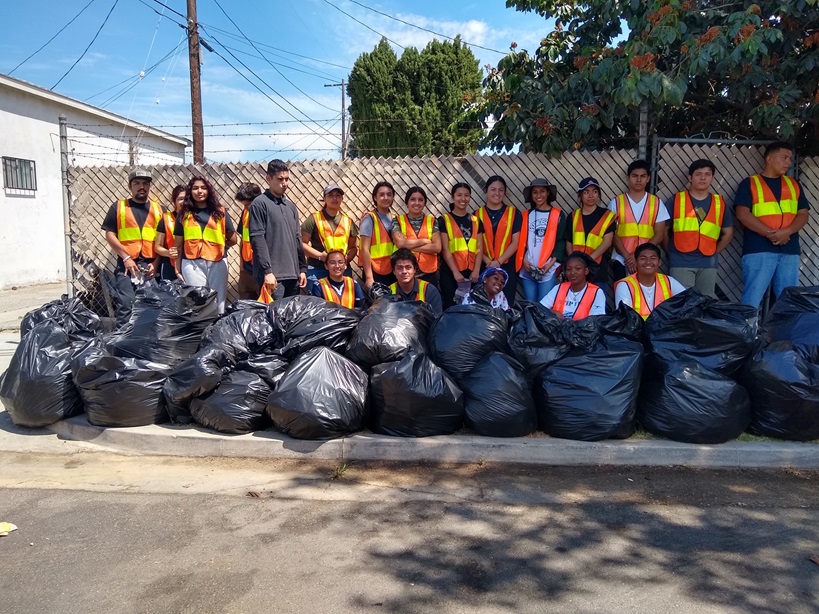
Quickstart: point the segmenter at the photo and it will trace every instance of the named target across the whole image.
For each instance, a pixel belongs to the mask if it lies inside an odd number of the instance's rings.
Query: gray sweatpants
[[[200,259],[192,260],[182,259],[181,266],[181,273],[186,285],[205,287],[217,292],[217,300],[218,310],[220,314],[224,313],[226,297],[228,276],[227,264],[224,259],[217,262]]]

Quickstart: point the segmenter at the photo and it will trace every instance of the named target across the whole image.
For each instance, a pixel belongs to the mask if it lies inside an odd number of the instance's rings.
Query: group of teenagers
[[[577,319],[606,313],[607,293],[616,306],[626,304],[645,318],[662,302],[690,287],[715,297],[719,255],[733,240],[735,219],[745,228],[741,260],[745,284],[741,302],[758,308],[772,282],[776,298],[785,287],[799,285],[799,231],[808,220],[809,203],[797,180],[787,175],[794,154],[789,143],[775,142],[766,147],[762,172],[740,181],[732,207],[711,189],[717,169],[709,159],[694,160],[688,168],[688,187],[666,204],[648,191],[650,166],[645,160],[634,160],[626,170],[627,189],[604,204],[599,181],[589,176],[577,184],[577,207],[567,214],[557,206],[557,187],[545,179],[536,177],[524,190],[522,211],[507,202],[507,184],[503,176],[489,176],[484,185],[484,204],[472,213],[473,190],[467,182],[452,185],[449,212],[436,218],[427,212],[428,196],[421,186],[410,187],[403,198],[407,213],[394,212],[396,191],[388,181],[379,181],[372,190],[373,207],[356,223],[343,209],[344,190],[334,182],[324,188],[321,207],[301,222],[295,204],[285,196],[291,179],[285,162],[273,159],[267,167],[265,191],[253,183],[242,183],[234,197],[244,208],[235,226],[207,178],[199,175],[172,190],[172,205],[166,212],[150,196],[152,176],[139,168],[128,175],[131,197],[113,203],[101,227],[116,257],[117,323],[128,321],[136,280],[159,278],[215,290],[220,312],[224,311],[228,279],[226,249],[239,243],[242,261],[238,289],[240,298],[270,301],[304,292],[350,308],[364,306],[367,292],[382,286],[399,300],[425,300],[437,314],[457,303],[485,303],[503,310],[514,305],[519,284],[526,300],[541,303],[560,317]],[[357,258],[363,275],[362,284],[353,279],[351,265]],[[660,272],[662,247],[669,256],[669,276]]]

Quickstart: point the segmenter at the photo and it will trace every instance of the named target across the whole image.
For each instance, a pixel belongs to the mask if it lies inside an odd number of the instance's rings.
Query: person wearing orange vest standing
[[[157,228],[157,235],[155,241],[155,251],[160,257],[160,265],[157,277],[161,280],[174,281],[178,279],[176,274],[174,261],[177,255],[174,239],[175,220],[184,203],[186,187],[182,185],[178,185],[173,188],[171,201],[172,209],[163,213],[162,218]]]
[[[362,217],[360,223],[361,248],[359,252],[359,263],[363,270],[365,287],[368,291],[376,281],[387,286],[395,281],[390,258],[396,249],[390,234],[394,217],[391,208],[393,204],[395,192],[393,187],[388,181],[380,181],[373,187],[372,196],[375,209],[367,212]]]
[[[615,280],[623,279],[626,275],[635,273],[637,269],[634,253],[638,246],[647,243],[661,245],[666,235],[666,223],[669,219],[668,211],[662,201],[656,195],[647,193],[650,165],[644,160],[635,160],[627,168],[628,191],[619,195],[610,201],[608,208],[617,215],[617,228],[613,239],[614,251],[611,264]]]
[[[516,264],[526,300],[533,302],[541,301],[557,283],[557,277],[565,251],[565,229],[567,216],[558,208],[552,205],[556,200],[556,187],[543,178],[536,178],[523,190],[524,200],[530,207],[522,213],[521,233],[517,251]]]
[[[437,317],[443,312],[440,292],[435,286],[417,277],[418,262],[414,254],[408,248],[400,248],[393,253],[390,260],[396,279],[389,287],[391,294],[396,296],[398,301],[420,301],[428,303]]]
[[[600,206],[600,185],[595,177],[586,177],[578,183],[579,208],[573,211],[567,224],[565,237],[567,253],[581,252],[591,257],[590,272],[596,285],[605,291],[608,287],[608,274],[610,251],[616,227],[616,214],[608,209]]]
[[[324,188],[323,195],[324,205],[322,209],[311,214],[301,223],[301,238],[303,249],[307,258],[307,293],[312,294],[317,281],[328,274],[325,264],[326,255],[331,251],[342,250],[346,255],[348,265],[354,260],[358,250],[358,227],[349,216],[341,211],[344,192],[336,183],[330,183]],[[352,276],[352,271],[349,266],[345,268],[345,275]]]
[[[808,222],[809,202],[798,181],[786,174],[792,162],[793,152],[791,145],[784,142],[774,142],[767,146],[764,153],[765,167],[762,173],[746,178],[739,184],[734,201],[735,218],[745,227],[742,257],[742,266],[744,281],[742,303],[759,309],[769,286],[773,283],[774,294],[777,299],[784,288],[799,285],[800,247],[798,231]]]
[[[174,232],[177,251],[176,270],[187,285],[205,287],[217,292],[217,305],[219,313],[224,313],[228,278],[225,258],[226,248],[238,243],[234,226],[226,210],[222,207],[212,186],[206,178],[200,176],[191,178],[187,188],[185,203],[177,218]]]
[[[136,169],[128,174],[128,182],[131,198],[118,200],[110,208],[101,226],[106,240],[117,258],[112,289],[116,294],[116,305],[115,318],[117,327],[124,325],[130,318],[135,292],[134,285],[140,278],[151,279],[155,276],[159,263],[159,259],[154,248],[157,230],[162,217],[162,212],[158,203],[149,197],[152,178],[148,170]]]
[[[466,183],[458,181],[451,190],[452,203],[450,205],[450,212],[438,218],[438,227],[441,238],[441,253],[444,263],[440,269],[440,287],[444,310],[461,301],[456,299],[459,285],[476,284],[480,276],[481,263],[483,256],[483,239],[482,228],[476,215],[469,214],[468,209],[471,198],[471,187]],[[469,289],[464,287],[460,295],[465,296]]]
[[[638,271],[615,283],[615,306],[622,304],[633,308],[643,319],[648,318],[652,311],[664,301],[686,290],[684,286],[674,278],[658,272],[661,264],[661,249],[652,243],[646,243],[637,247],[634,254]]]
[[[418,186],[409,187],[405,197],[408,213],[399,215],[394,219],[391,230],[392,241],[398,249],[403,248],[409,249],[415,254],[418,261],[421,279],[437,287],[439,286],[439,254],[441,250],[441,235],[434,216],[424,213],[424,209],[427,202],[427,196],[424,190]]]
[[[711,193],[710,188],[716,172],[716,167],[710,160],[700,159],[691,163],[688,170],[689,189],[676,194],[668,205],[671,218],[670,233],[665,243],[669,258],[670,274],[688,288],[694,287],[702,294],[716,298],[716,278],[719,265],[718,256],[730,243],[733,237],[733,213],[721,195]]]
[[[590,266],[595,262],[590,256],[582,252],[573,252],[566,258],[564,270],[567,281],[555,286],[541,302],[546,307],[554,312],[558,317],[577,320],[596,315],[605,315],[606,305],[606,297],[604,291],[595,284],[589,283]]]
[[[506,271],[508,278],[503,290],[509,306],[514,306],[517,289],[518,277],[515,258],[519,243],[522,224],[522,217],[515,207],[503,204],[507,188],[506,181],[500,176],[496,175],[488,178],[484,186],[487,201],[485,205],[478,210],[477,215],[484,234],[484,255],[481,263],[487,267],[500,267]]]
[[[327,271],[327,275],[318,279],[311,289],[311,295],[323,298],[327,301],[352,309],[363,307],[365,298],[363,291],[358,283],[344,272],[348,266],[346,249],[331,249],[327,252],[324,262]]]
[[[242,205],[243,209],[237,230],[237,234],[240,239],[241,245],[240,257],[241,265],[237,289],[240,300],[257,300],[260,295],[261,288],[253,274],[253,251],[250,236],[250,208],[253,200],[261,194],[261,187],[254,183],[242,183],[233,198]]]

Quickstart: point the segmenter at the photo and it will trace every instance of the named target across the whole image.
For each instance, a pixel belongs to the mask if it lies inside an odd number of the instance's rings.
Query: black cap
[[[578,187],[578,192],[582,192],[587,188],[591,186],[596,186],[600,191],[600,186],[596,178],[592,177],[586,177],[579,182]]]

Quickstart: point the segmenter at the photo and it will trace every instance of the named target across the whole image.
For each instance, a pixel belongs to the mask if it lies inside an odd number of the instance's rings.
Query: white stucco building
[[[65,279],[64,225],[59,130],[59,115],[67,116],[69,164],[73,166],[184,164],[187,139],[141,124],[107,111],[15,78],[0,73],[0,154],[2,158],[0,204],[4,220],[0,227],[0,288]]]

